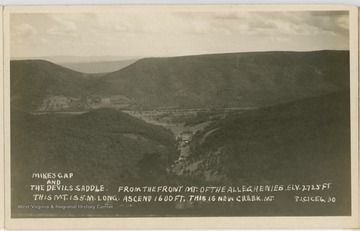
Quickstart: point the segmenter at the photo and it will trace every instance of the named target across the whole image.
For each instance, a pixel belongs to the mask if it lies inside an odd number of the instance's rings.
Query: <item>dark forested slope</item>
[[[142,59],[127,67],[100,78],[91,89],[94,93],[106,95],[123,94],[132,99],[137,106],[144,107],[176,107],[185,108],[208,107],[258,107],[292,101],[298,99],[321,95],[348,88],[349,82],[349,53],[345,51],[316,51],[312,52],[264,52],[220,54],[164,58],[148,58]]]

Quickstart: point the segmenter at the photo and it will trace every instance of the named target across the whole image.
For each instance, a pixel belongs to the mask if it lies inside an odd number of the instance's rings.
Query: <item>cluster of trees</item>
[[[146,181],[155,183],[166,177],[166,166],[170,165],[177,156],[177,151],[174,145],[175,141],[171,132],[159,126],[152,125],[113,109],[101,109],[80,115],[57,115],[53,114],[36,116],[17,111],[12,111],[11,142],[12,184],[15,197],[27,196],[31,195],[24,186],[29,185],[31,173],[36,172],[74,172],[72,184],[102,184],[115,187],[120,184],[131,184]],[[139,134],[147,139],[136,139],[122,135],[127,133]],[[20,205],[22,201],[17,201]]]
[[[325,96],[301,100],[290,103],[254,110],[240,114],[229,114],[226,119],[215,122],[193,137],[192,148],[193,155],[201,156],[221,150],[224,173],[230,182],[235,182],[246,178],[254,180],[259,179],[273,181],[301,181],[305,179],[309,181],[324,180],[345,179],[349,175],[350,157],[349,91],[343,91]],[[321,175],[312,173],[313,169],[321,169]],[[215,129],[214,132],[206,136],[208,132]],[[345,182],[340,180],[339,185]]]

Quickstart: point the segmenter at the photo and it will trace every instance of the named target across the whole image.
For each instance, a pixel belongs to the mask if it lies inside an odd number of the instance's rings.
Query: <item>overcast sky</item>
[[[291,50],[295,51],[333,49],[349,50],[349,21],[348,12],[340,11],[284,12],[179,12],[173,11],[147,12],[98,13],[34,14],[11,14],[11,57],[74,56],[112,56],[139,57],[176,56],[215,53],[278,50]]]

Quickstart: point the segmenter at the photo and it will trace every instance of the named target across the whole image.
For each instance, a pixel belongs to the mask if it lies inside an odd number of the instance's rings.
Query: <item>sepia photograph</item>
[[[357,11],[350,7],[247,7],[246,6],[131,6],[76,8],[11,8],[6,12],[5,63],[8,67],[8,104],[5,119],[8,123],[6,147],[9,220],[65,218],[247,218],[304,217],[349,218],[353,223],[358,216],[358,190],[357,117],[352,114],[357,112],[357,45],[352,43],[357,37],[357,30],[353,30],[355,12],[357,25]]]

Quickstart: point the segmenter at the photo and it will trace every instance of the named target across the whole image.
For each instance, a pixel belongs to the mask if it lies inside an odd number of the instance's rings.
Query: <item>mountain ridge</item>
[[[315,97],[317,91],[326,94],[342,88],[348,88],[348,51],[328,51],[311,52],[272,52],[238,53],[162,58],[144,58],[120,70],[104,76],[96,82],[96,93],[101,94],[116,94],[121,92],[131,98],[135,98],[140,107],[148,103],[157,108],[161,105],[177,107],[221,107],[265,105],[278,103],[276,98],[285,98],[289,96],[290,100],[301,98],[304,93]],[[278,91],[284,91],[286,95],[282,96]],[[197,103],[188,101],[197,101]]]
[[[98,97],[97,101],[115,96],[129,99],[128,107],[134,109],[185,108],[215,108],[238,107],[260,107],[282,103],[313,96],[322,95],[349,88],[349,51],[336,51],[324,50],[322,51],[294,52],[279,51],[275,52],[260,52],[232,53],[156,58],[143,58],[124,68],[104,75],[95,75],[83,74],[48,62],[36,60],[28,61],[11,61],[11,78],[12,102],[20,107],[25,107],[27,111],[39,108],[48,95],[81,98]],[[84,103],[86,101],[78,103],[83,108],[92,107]],[[20,81],[22,87],[17,87]]]

